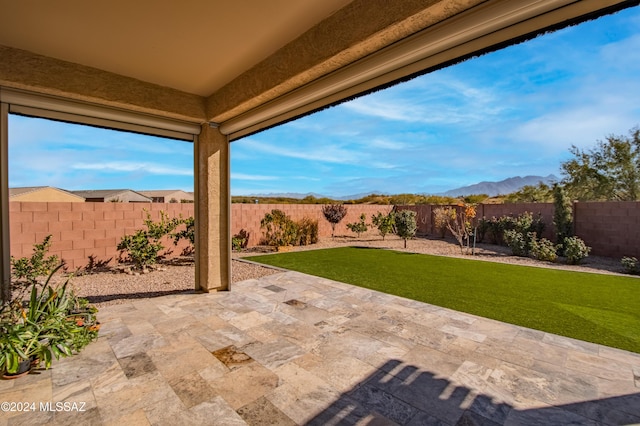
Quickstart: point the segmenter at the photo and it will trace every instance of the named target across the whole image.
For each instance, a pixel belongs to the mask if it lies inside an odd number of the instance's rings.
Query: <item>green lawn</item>
[[[531,328],[640,353],[640,278],[575,272],[418,254],[377,249],[347,247],[248,257],[253,261],[310,274],[473,314]]]

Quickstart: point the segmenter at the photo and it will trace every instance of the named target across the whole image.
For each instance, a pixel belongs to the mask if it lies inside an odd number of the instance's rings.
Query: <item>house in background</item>
[[[58,188],[47,186],[38,186],[36,187],[23,187],[9,188],[9,201],[26,202],[86,202],[84,197]]]
[[[171,203],[190,202],[194,202],[194,197],[193,193],[186,192],[181,190],[148,190],[144,191],[137,191],[141,194],[147,197],[152,199],[152,202],[159,203]]]
[[[135,191],[127,189],[114,189],[112,190],[93,190],[71,191],[75,195],[82,197],[88,202],[145,202],[149,203],[153,201],[149,198]]]

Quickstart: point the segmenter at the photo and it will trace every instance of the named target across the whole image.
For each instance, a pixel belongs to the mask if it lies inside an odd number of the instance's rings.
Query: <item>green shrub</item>
[[[633,257],[623,257],[621,261],[621,265],[623,266],[625,273],[635,275],[640,274],[640,264],[637,258]]]
[[[591,249],[591,248],[586,245],[583,240],[577,237],[569,237],[564,239],[563,247],[566,258],[568,264],[578,264],[587,257]]]
[[[50,248],[51,244],[52,235],[47,235],[41,244],[35,244],[33,248],[33,253],[30,258],[24,257],[16,259],[15,257],[11,256],[10,260],[12,268],[12,276],[15,283],[31,284],[38,281],[38,278],[44,277],[50,274],[60,262],[57,255],[47,256],[47,253]]]
[[[242,229],[238,232],[238,233],[232,236],[232,249],[235,251],[240,251],[245,248],[246,248],[249,240],[249,234],[246,230]]]
[[[360,237],[361,233],[366,232],[368,229],[368,224],[366,224],[366,216],[363,212],[360,216],[360,220],[358,222],[350,223],[346,224],[347,228],[351,230],[352,232],[356,233],[358,238]]]
[[[297,238],[296,245],[307,245],[314,244],[318,242],[318,230],[319,228],[318,221],[305,217],[296,223],[297,229]]]
[[[565,238],[571,237],[573,234],[573,209],[572,204],[564,188],[558,184],[554,184],[553,188],[554,210],[553,222],[556,230],[556,241],[560,244],[564,243]],[[560,254],[564,254],[564,248],[562,244],[559,249]]]
[[[406,249],[407,243],[407,239],[414,237],[417,230],[416,212],[409,210],[403,210],[395,213],[394,218],[396,228],[396,234],[404,240],[404,246]]]
[[[385,215],[378,211],[376,215],[372,215],[371,220],[373,225],[377,228],[384,241],[386,235],[394,231],[395,222],[393,212]]]
[[[557,252],[558,246],[551,241],[545,238],[538,239],[534,237],[531,241],[530,254],[535,259],[543,261],[555,262],[557,259]]]
[[[288,217],[283,211],[274,208],[270,213],[266,213],[264,217],[261,221],[261,229],[265,228],[264,237],[264,242],[268,245],[278,247],[290,245],[294,245],[296,243],[297,239],[298,228],[295,222]]]
[[[160,220],[157,222],[152,221],[150,213],[147,211],[147,217],[144,223],[147,229],[145,230],[138,230],[132,235],[124,235],[117,247],[120,252],[120,261],[132,262],[135,268],[143,269],[157,262],[159,253],[164,247],[160,241],[164,237],[171,234],[176,227],[181,223],[181,219],[169,219],[164,211],[160,211]],[[126,251],[127,257],[122,257]]]
[[[509,248],[511,249],[513,255],[518,256],[524,257],[528,256],[530,248],[530,236],[524,234],[515,230],[511,229],[512,230],[506,230],[503,234],[504,240]]]

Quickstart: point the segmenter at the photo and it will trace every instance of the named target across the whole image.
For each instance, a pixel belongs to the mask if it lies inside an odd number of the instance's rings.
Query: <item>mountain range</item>
[[[551,174],[547,176],[528,176],[522,177],[518,176],[505,179],[501,181],[485,181],[471,185],[452,189],[435,195],[451,196],[452,197],[465,196],[473,194],[486,194],[490,196],[504,195],[520,190],[523,186],[532,185],[536,185],[540,182],[550,184],[559,180],[555,175]],[[303,194],[301,193],[280,193],[254,194],[246,195],[246,197],[268,197],[275,198],[282,197],[287,198],[302,199],[308,196],[312,196],[316,198],[328,198],[336,200],[356,200],[372,194],[379,194],[383,195],[385,193],[378,191],[372,191],[365,193],[355,194],[339,197],[333,197],[311,192]]]
[[[505,195],[517,191],[525,186],[534,186],[541,182],[547,184],[560,181],[555,175],[551,174],[545,177],[539,176],[528,176],[522,177],[518,176],[505,179],[497,182],[485,181],[475,184],[449,190],[439,195],[451,196],[452,197],[465,196],[473,194],[486,194],[490,196]]]

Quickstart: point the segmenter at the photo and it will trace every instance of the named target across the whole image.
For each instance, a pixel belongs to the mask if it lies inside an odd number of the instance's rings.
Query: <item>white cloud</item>
[[[275,176],[261,175],[256,175],[240,173],[231,173],[231,179],[241,180],[254,181],[264,181],[277,180],[280,178]]]
[[[152,174],[162,175],[193,176],[193,170],[191,169],[178,168],[165,165],[141,162],[115,161],[110,162],[98,163],[75,163],[70,166],[71,169],[80,170],[89,170],[105,172],[144,172]]]

